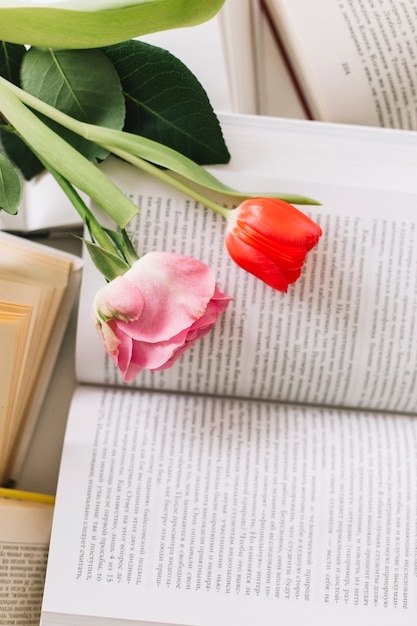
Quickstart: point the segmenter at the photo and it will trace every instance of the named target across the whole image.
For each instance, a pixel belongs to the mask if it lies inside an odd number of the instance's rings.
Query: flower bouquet
[[[0,136],[3,149],[0,158],[0,209],[16,214],[19,205],[23,178],[30,179],[46,169],[53,175],[85,224],[88,235],[83,241],[92,259],[108,283],[94,296],[92,315],[105,349],[129,382],[144,368],[154,371],[169,368],[194,341],[208,333],[232,299],[222,291],[209,267],[201,261],[163,250],[136,250],[126,228],[140,210],[99,168],[111,154],[166,182],[225,218],[225,245],[234,262],[273,288],[285,292],[299,277],[307,254],[318,242],[322,229],[292,204],[317,204],[314,200],[297,195],[248,193],[229,188],[205,169],[206,165],[227,163],[231,158],[217,118],[200,83],[184,65],[166,51],[131,38],[164,29],[195,25],[214,16],[224,1],[151,0],[147,2],[96,0],[87,4],[79,0],[0,1]],[[113,222],[114,228],[104,228],[84,198],[90,198]]]

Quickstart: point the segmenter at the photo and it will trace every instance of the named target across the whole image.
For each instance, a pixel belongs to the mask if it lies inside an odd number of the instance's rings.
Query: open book
[[[288,113],[290,117],[302,115],[324,121],[410,129],[417,129],[415,96],[417,85],[415,62],[417,51],[415,36],[415,2],[402,2],[398,0],[380,0],[376,2],[353,2],[349,0],[243,0],[244,6],[251,4],[253,35],[247,34],[247,45],[252,51],[252,57],[256,60],[257,74],[250,85],[244,71],[238,71],[240,49],[225,48],[234,67],[237,94],[246,88],[257,94],[259,112],[274,115],[286,115],[286,100],[291,100],[294,114]],[[240,0],[230,0],[230,12],[237,15],[242,9]],[[235,31],[235,20],[231,14],[229,21],[229,30]],[[271,47],[271,33],[275,39],[275,51]]]
[[[0,488],[0,586],[1,592],[0,623],[30,626],[38,626],[39,622],[53,512],[53,498],[39,494],[26,493]]]
[[[0,486],[17,479],[26,451],[32,435],[73,304],[77,295],[81,279],[82,260],[72,254],[19,237],[0,232],[0,342],[1,348],[0,373]]]
[[[286,58],[277,44],[275,28],[271,28],[271,20],[259,0],[227,0],[218,14],[218,21],[232,108],[234,112],[242,114],[258,114],[303,119],[309,116],[299,89]]]
[[[235,298],[210,334],[192,346],[170,370],[141,373],[133,384],[124,385],[91,326],[89,310],[95,291],[104,283],[87,259],[81,293],[76,355],[79,381],[68,420],[59,479],[41,622],[43,626],[166,624],[204,626],[306,624],[414,625],[417,615],[417,365],[417,214],[417,180],[414,174],[417,137],[409,132],[246,116],[220,116],[232,157],[230,165],[212,168],[223,181],[240,189],[305,193],[322,201],[322,206],[304,208],[323,227],[323,238],[308,257],[301,279],[282,295],[232,264],[223,245],[224,222],[218,216],[129,167],[110,160],[106,166],[122,188],[142,206],[141,220],[134,227],[140,253],[162,248],[197,256],[211,265],[221,289]]]

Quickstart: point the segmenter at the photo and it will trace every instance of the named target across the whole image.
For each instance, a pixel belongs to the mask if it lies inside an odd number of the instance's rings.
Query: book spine
[[[296,93],[303,111],[308,120],[315,120],[295,71],[288,54],[275,20],[271,12],[266,0],[259,0],[260,8],[267,22],[272,34],[279,53],[286,67],[287,71]]]

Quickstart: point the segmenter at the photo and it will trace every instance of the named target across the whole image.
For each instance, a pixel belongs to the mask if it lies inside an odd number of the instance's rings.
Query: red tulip
[[[316,245],[322,233],[321,228],[307,216],[291,205],[279,199],[261,197],[246,200],[230,213],[229,222],[225,237],[225,244],[232,259],[241,267],[277,290],[286,292],[289,284],[295,282],[300,276],[307,252]]]

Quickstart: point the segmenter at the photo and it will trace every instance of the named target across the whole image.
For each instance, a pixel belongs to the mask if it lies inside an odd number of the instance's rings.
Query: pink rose
[[[93,318],[108,354],[119,368],[126,382],[130,382],[144,368],[154,371],[169,368],[193,342],[207,333],[214,325],[218,317],[227,307],[231,298],[219,291],[210,268],[199,260],[169,252],[151,252],[139,259],[125,274],[114,279],[97,292],[93,306]]]

